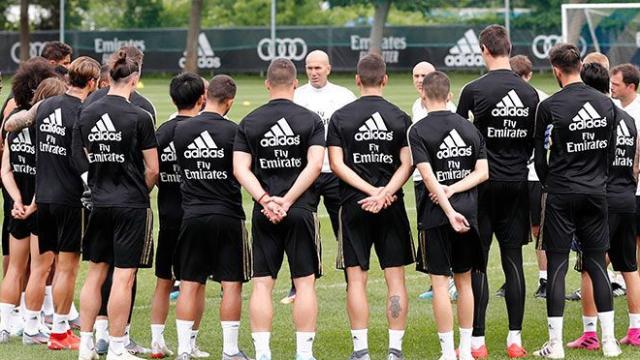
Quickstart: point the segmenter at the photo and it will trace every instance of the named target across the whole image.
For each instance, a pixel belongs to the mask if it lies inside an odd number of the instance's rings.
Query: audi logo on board
[[[39,56],[41,53],[44,46],[47,43],[45,42],[34,41],[36,42],[30,42],[29,56],[32,57]],[[20,64],[20,56],[19,51],[21,43],[17,42],[12,45],[10,52],[11,58],[16,64]]]
[[[545,59],[549,57],[549,52],[553,46],[557,44],[562,42],[562,36],[553,34],[551,35],[539,35],[535,37],[532,43],[531,48],[534,55],[539,59]],[[587,51],[587,47],[586,40],[582,37],[580,37],[578,47],[581,53],[581,57],[585,55]]]
[[[295,61],[303,60],[307,54],[308,49],[305,40],[299,37],[293,38],[277,38],[275,41],[275,47],[272,45],[273,43],[271,38],[264,38],[260,40],[257,46],[257,53],[261,60],[266,61],[270,61],[276,58],[286,58]]]

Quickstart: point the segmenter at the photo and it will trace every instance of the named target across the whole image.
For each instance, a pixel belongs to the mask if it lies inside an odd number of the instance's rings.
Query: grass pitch
[[[316,283],[320,307],[317,335],[314,350],[315,356],[320,360],[347,359],[352,348],[345,305],[345,285],[342,273],[334,269],[337,244],[333,235],[327,213],[321,204],[319,210],[324,251],[323,255],[325,275]],[[404,351],[407,359],[437,359],[441,354],[430,302],[418,300],[417,296],[429,286],[428,277],[415,271],[410,265],[406,270],[410,301],[409,320],[404,342]],[[532,353],[547,340],[545,301],[532,298],[537,285],[537,269],[533,244],[524,247],[524,256],[527,285],[526,311],[523,334],[524,346]],[[488,311],[486,336],[491,358],[506,359],[505,348],[508,321],[504,300],[493,295],[504,280],[499,259],[499,252],[494,245],[488,271],[491,293]],[[388,341],[385,311],[386,288],[377,261],[373,255],[369,281],[370,321],[369,330],[369,346],[372,359],[385,359]],[[293,359],[295,355],[295,338],[290,306],[277,303],[288,291],[290,282],[286,263],[274,290],[275,316],[271,345],[274,359]],[[133,316],[132,337],[141,344],[150,346],[150,305],[155,283],[154,270],[140,270],[138,280],[138,294]],[[216,283],[210,282],[207,288],[206,310],[199,338],[200,347],[212,354],[212,358],[219,358],[222,347],[218,310],[220,290]],[[238,122],[250,111],[267,101],[268,96],[263,84],[263,78],[242,76],[237,78],[238,95],[229,117]],[[0,359],[77,359],[77,352],[51,352],[42,347],[24,347],[18,338],[0,347]],[[412,85],[410,73],[393,73],[384,95],[408,113],[417,95]],[[169,78],[144,78],[143,94],[150,98],[157,108],[159,122],[164,121],[174,110],[168,94]],[[581,334],[582,326],[579,303],[566,303],[564,341],[572,340]],[[615,298],[617,338],[624,336],[628,323],[625,298]],[[240,347],[253,356],[246,301],[245,300],[241,329]],[[175,326],[175,303],[172,304],[164,335],[170,347],[175,351],[177,344]],[[534,76],[533,85],[550,94],[558,89],[550,74]],[[456,103],[462,86],[478,76],[475,74],[452,74],[452,89]],[[407,211],[415,233],[416,214],[412,187],[409,183],[405,189]],[[600,358],[601,352],[567,351],[567,359]],[[336,75],[330,79],[357,92],[351,75]],[[579,286],[579,275],[574,271],[570,271],[567,280],[567,291],[572,291]],[[623,359],[640,359],[640,350],[623,347]],[[244,202],[246,214],[250,214],[251,199],[245,195]],[[83,264],[76,295],[86,274],[86,268]],[[244,298],[248,299],[250,284],[245,287]],[[300,75],[301,84],[307,81]],[[156,211],[154,190],[153,207]]]

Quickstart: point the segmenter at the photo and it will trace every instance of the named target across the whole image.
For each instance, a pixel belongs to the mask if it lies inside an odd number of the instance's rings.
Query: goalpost
[[[581,38],[585,40],[588,50],[602,52],[608,56],[612,64],[632,62],[640,65],[640,55],[638,51],[640,47],[640,2],[633,3],[613,3],[567,4],[561,5],[562,37],[563,42],[578,44]]]

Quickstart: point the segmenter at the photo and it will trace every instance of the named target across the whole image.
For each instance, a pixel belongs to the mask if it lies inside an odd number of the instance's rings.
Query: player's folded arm
[[[7,139],[5,139],[5,143],[4,150],[2,154],[2,160],[0,168],[0,175],[2,182],[3,186],[14,202],[19,204],[23,204],[23,200],[21,194],[14,177],[11,166],[10,157],[10,149],[9,144]]]

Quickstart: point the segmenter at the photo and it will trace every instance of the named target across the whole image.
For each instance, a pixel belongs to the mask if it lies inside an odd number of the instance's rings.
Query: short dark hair
[[[219,103],[230,99],[234,99],[236,95],[237,88],[233,78],[227,75],[216,75],[210,80],[207,93],[207,98],[212,101]]]
[[[614,75],[621,72],[623,81],[626,85],[633,84],[637,91],[640,81],[640,71],[637,66],[629,63],[625,63],[627,64],[622,64],[617,66],[612,69],[611,73]]]
[[[523,77],[527,76],[532,73],[533,69],[532,63],[528,57],[524,55],[517,55],[510,58],[510,64],[512,71],[518,75],[518,76]]]
[[[21,109],[28,109],[35,92],[38,87],[43,80],[52,77],[57,76],[54,71],[54,67],[44,58],[39,56],[30,59],[23,63],[18,69],[12,80],[12,90],[17,107]]]
[[[175,104],[178,110],[192,109],[205,92],[204,83],[202,79],[199,75],[187,72],[174,76],[170,83],[170,97]]]
[[[584,83],[603,93],[609,93],[610,87],[610,79],[608,70],[602,65],[598,63],[589,63],[583,65],[580,72],[580,75]]]
[[[509,56],[511,52],[511,42],[506,28],[500,25],[494,25],[496,24],[485,27],[480,34],[479,39],[480,46],[486,48],[491,55],[495,57],[502,56]]]
[[[383,84],[386,73],[386,65],[382,57],[377,54],[367,54],[358,60],[357,69],[357,73],[360,79],[362,86],[367,87],[377,87]]]
[[[119,82],[119,81],[127,78],[131,75],[135,73],[139,73],[140,69],[140,64],[135,58],[128,55],[126,50],[121,49],[115,54],[111,57],[109,67],[110,65],[110,76],[113,82]]]
[[[86,56],[82,56],[73,61],[70,66],[68,76],[69,74],[69,84],[74,87],[83,88],[87,86],[88,82],[92,79],[98,80],[100,76],[100,64],[95,60],[91,58]]]
[[[51,61],[59,61],[63,60],[66,56],[70,56],[72,53],[72,48],[67,44],[57,41],[50,41],[45,44],[40,55],[44,58]]]
[[[293,84],[296,79],[297,75],[297,71],[292,61],[288,59],[284,58],[275,58],[270,64],[267,71],[267,80],[272,86],[276,87],[285,86],[289,86]]]
[[[434,71],[425,76],[423,80],[422,87],[424,94],[427,98],[431,100],[442,101],[447,101],[450,91],[450,81],[448,77],[445,73],[438,71]]]
[[[579,49],[573,44],[561,43],[552,47],[549,53],[550,64],[566,74],[570,74],[579,72],[582,63]]]

